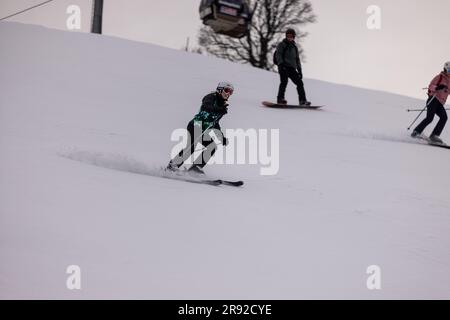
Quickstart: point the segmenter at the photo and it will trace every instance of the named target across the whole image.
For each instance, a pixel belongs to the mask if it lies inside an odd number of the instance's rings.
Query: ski
[[[239,187],[244,185],[244,182],[242,181],[231,181],[218,179],[214,180],[210,179],[201,179],[200,182],[201,183],[217,186],[222,185],[228,186]]]
[[[244,185],[244,182],[242,181],[231,181],[221,180],[223,185],[233,186],[235,187],[239,187]]]
[[[296,105],[282,104],[272,103],[274,102],[263,101],[262,104],[263,106],[272,108],[285,109],[310,109],[314,110],[322,108],[324,106],[308,105]]]
[[[218,186],[223,185],[228,186],[239,187],[244,185],[244,181],[231,181],[218,179],[212,180],[214,179],[202,179],[196,180],[192,179],[179,179],[175,178],[175,180],[179,180],[193,183],[204,184],[215,186]]]
[[[424,136],[419,136],[421,137],[413,137],[414,140],[416,140],[416,144],[426,145],[443,148],[448,149],[450,149],[450,146],[444,143],[436,143],[432,142],[429,138]]]
[[[220,185],[234,186],[237,187],[241,186],[245,183],[242,181],[232,181],[221,179],[213,179],[208,177],[203,173],[197,173],[192,171],[186,170],[183,170],[179,171],[184,173],[182,174],[186,174],[189,176],[196,177],[196,178],[204,180],[209,181],[213,184]]]
[[[429,142],[431,143],[428,143],[428,145],[442,148],[449,149],[450,149],[450,146],[445,144],[433,143]]]
[[[218,186],[222,184],[222,180],[202,179],[196,179],[192,177],[188,177],[176,175],[171,175],[165,174],[161,176],[163,177],[162,178],[180,181],[191,183],[199,184],[203,184],[215,186]]]
[[[164,178],[176,180],[193,183],[200,184],[205,184],[214,186],[218,186],[222,185],[238,187],[244,185],[244,181],[230,181],[226,180],[209,178],[202,175],[194,174],[189,174],[187,170],[169,171],[163,169],[164,174],[163,175]]]
[[[222,181],[220,180],[199,180],[198,183],[203,184],[211,185],[214,186],[218,186],[222,184]]]

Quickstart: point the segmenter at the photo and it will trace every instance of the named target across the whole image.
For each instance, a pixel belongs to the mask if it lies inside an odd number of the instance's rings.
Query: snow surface
[[[450,298],[450,154],[448,150],[411,143],[406,128],[416,115],[404,112],[406,108],[421,107],[424,102],[407,97],[308,79],[304,82],[311,101],[328,106],[320,111],[262,109],[259,102],[275,98],[278,82],[277,74],[213,58],[105,36],[58,31],[35,26],[1,22],[0,30],[0,298],[77,299],[117,298],[160,299],[271,299],[336,298],[341,299]],[[198,109],[200,101],[221,80],[232,81],[236,87],[229,113],[222,121],[223,128],[280,129],[280,170],[276,176],[260,176],[258,165],[215,165],[206,167],[211,176],[246,180],[244,188],[216,187],[158,178],[158,169],[167,163],[174,142],[170,141],[172,130],[184,127]],[[81,290],[68,290],[66,269],[70,264],[81,267]],[[366,268],[377,264],[381,269],[381,290],[368,290]],[[295,91],[291,83],[288,88],[288,100],[296,102]],[[450,142],[448,127],[442,137]]]

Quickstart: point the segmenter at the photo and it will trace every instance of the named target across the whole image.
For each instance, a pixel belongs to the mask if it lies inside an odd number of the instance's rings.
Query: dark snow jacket
[[[279,67],[280,66],[288,67],[301,70],[301,64],[299,56],[299,52],[297,47],[294,41],[289,41],[285,39],[278,44],[276,51],[276,61]]]
[[[192,121],[199,123],[200,121],[202,124],[202,130],[206,130],[210,125],[222,116],[228,112],[227,106],[228,107],[227,101],[217,92],[214,92],[207,95],[203,98],[199,113],[197,113]],[[216,129],[221,130],[218,120],[212,128]]]

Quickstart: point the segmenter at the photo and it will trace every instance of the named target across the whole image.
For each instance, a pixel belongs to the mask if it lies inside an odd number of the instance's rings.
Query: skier
[[[444,106],[447,100],[449,94],[450,80],[450,60],[444,64],[444,70],[432,80],[428,88],[427,113],[426,117],[414,130],[411,136],[415,138],[427,139],[422,133],[427,126],[432,123],[435,115],[437,115],[440,119],[429,138],[432,143],[444,144],[440,136],[448,119],[446,111]]]
[[[188,124],[187,129],[189,136],[187,146],[173,159],[168,164],[167,169],[173,171],[177,170],[194,152],[197,143],[200,142],[205,148],[200,156],[195,160],[193,165],[188,171],[203,174],[203,168],[214,154],[217,147],[217,145],[208,135],[212,129],[215,133],[218,139],[222,139],[222,143],[225,147],[228,143],[228,139],[224,136],[219,123],[220,119],[228,112],[228,105],[227,101],[234,92],[234,88],[232,84],[228,82],[220,82],[217,87],[215,92],[210,93],[203,98],[201,107],[199,112]]]
[[[298,48],[295,42],[296,32],[293,28],[286,31],[286,38],[278,44],[274,57],[274,62],[278,67],[280,78],[280,83],[277,98],[277,104],[287,104],[285,97],[285,93],[288,82],[288,79],[291,79],[297,87],[297,90],[299,98],[299,104],[307,106],[312,104],[306,99],[306,95],[302,78],[303,78],[301,62],[300,61]]]

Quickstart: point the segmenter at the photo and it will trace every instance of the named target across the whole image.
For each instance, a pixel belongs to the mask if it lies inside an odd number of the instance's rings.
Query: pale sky
[[[303,65],[305,77],[408,95],[421,98],[425,98],[423,87],[427,86],[432,77],[442,70],[444,62],[450,60],[450,0],[311,0],[318,19],[317,23],[310,25],[304,29],[310,34],[303,44],[307,58]],[[103,31],[105,35],[109,35],[156,44],[162,46],[177,49],[185,48],[187,37],[193,45],[201,24],[198,13],[199,0],[105,0]],[[78,5],[81,9],[82,19],[81,32],[88,32],[90,27],[92,0],[56,0],[51,3],[7,20],[18,22],[34,24],[66,30],[66,21],[68,17],[66,10],[69,5]],[[44,1],[42,0],[0,0],[0,18]],[[381,30],[370,30],[366,27],[369,15],[365,12],[370,5],[378,5],[381,10]]]

